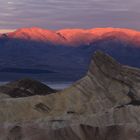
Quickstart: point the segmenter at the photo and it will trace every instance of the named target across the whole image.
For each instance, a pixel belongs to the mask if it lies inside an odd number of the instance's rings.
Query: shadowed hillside
[[[35,28],[26,28],[20,29],[14,32],[6,34],[2,34],[0,38],[0,72],[1,80],[8,81],[11,79],[15,79],[27,77],[32,77],[32,78],[44,81],[74,81],[82,77],[86,72],[92,55],[96,50],[100,50],[107,53],[112,56],[116,59],[123,64],[138,67],[140,67],[140,32],[134,31],[135,30],[112,28],[101,28],[85,30],[81,29],[67,29],[56,31],[52,31],[38,28],[34,27]]]
[[[30,78],[27,78],[23,79],[11,82],[2,86],[0,86],[0,95],[1,93],[3,94],[10,95],[8,96],[16,98],[21,97],[27,97],[37,95],[47,95],[53,93],[57,92],[55,91],[57,90],[52,89],[44,84],[35,80],[29,79]]]

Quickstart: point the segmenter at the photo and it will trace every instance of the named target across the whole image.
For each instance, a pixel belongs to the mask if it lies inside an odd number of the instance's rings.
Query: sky
[[[129,28],[136,29],[140,30],[140,0],[0,0],[0,29],[8,30],[9,29],[15,29],[25,27],[30,27],[35,26],[54,30],[58,29],[67,28],[85,28],[108,27],[114,27]]]

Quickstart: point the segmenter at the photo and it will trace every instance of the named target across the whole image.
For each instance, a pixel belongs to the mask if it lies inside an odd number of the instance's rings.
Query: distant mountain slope
[[[26,77],[30,77],[46,81],[45,77],[49,77],[49,80],[76,80],[83,76],[87,69],[92,55],[96,50],[100,50],[107,53],[115,58],[120,62],[126,65],[132,65],[130,66],[140,67],[140,32],[133,30],[128,29],[112,28],[107,28],[83,29],[65,29],[56,31],[52,31],[35,27],[30,28],[22,28],[10,33],[0,35],[0,75],[3,81],[5,79],[14,79],[14,77],[19,78]],[[7,76],[7,71],[1,71],[7,68],[11,69],[13,68],[22,69],[27,69],[36,70],[38,69],[46,72],[41,75],[36,73],[31,74],[31,71],[29,74],[18,71],[18,74],[14,73],[11,77],[9,70]],[[55,71],[57,73],[47,73],[47,71]]]
[[[139,46],[140,42],[140,32],[133,30],[129,29],[117,28],[104,28],[86,29],[64,29],[56,31],[46,30],[48,29],[42,29],[37,27],[33,27],[31,28],[22,28],[17,30],[13,32],[8,33],[7,36],[9,38],[19,39],[26,40],[38,41],[51,43],[54,45],[62,45],[73,46],[77,47],[80,45],[88,45],[88,44],[98,40],[100,40],[108,38],[115,38],[121,41],[123,41],[134,44]]]

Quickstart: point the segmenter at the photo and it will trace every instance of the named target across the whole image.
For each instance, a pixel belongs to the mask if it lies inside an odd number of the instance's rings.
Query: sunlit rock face
[[[0,139],[3,140],[40,140],[44,139],[51,140],[93,140],[91,139],[100,140],[110,140],[114,139],[119,140],[125,140],[123,139],[132,140],[132,139],[139,140],[140,138],[139,122],[140,112],[140,71],[139,69],[126,66],[122,65],[115,60],[109,56],[101,52],[96,52],[92,58],[87,74],[81,79],[68,88],[62,91],[57,92],[57,93],[44,96],[36,96],[16,99],[12,98],[2,98],[0,101]]]

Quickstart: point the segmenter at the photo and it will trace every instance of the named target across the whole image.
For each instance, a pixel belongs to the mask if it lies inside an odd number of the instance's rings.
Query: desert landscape
[[[140,0],[134,0],[78,0],[0,0],[0,140],[140,140],[140,49]]]
[[[115,60],[109,56],[99,51],[98,51],[93,55],[87,74],[83,78],[73,84],[69,87],[65,89],[60,91],[56,91],[44,85],[39,82],[26,79],[21,80],[11,83],[0,88],[0,140],[66,140],[110,140],[114,139],[118,140],[122,140],[127,139],[127,140],[138,139],[140,138],[139,123],[140,87],[140,70],[137,68],[130,67],[122,65]],[[33,85],[28,87],[27,85]],[[40,90],[44,88],[46,90]],[[12,96],[16,94],[17,96]]]

